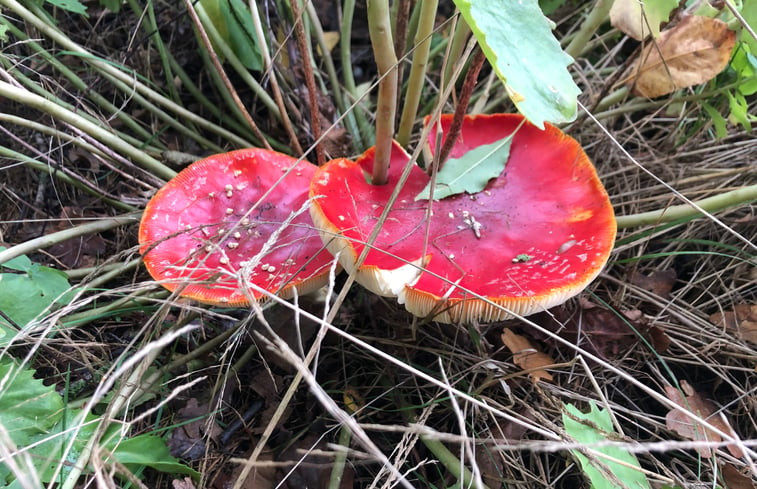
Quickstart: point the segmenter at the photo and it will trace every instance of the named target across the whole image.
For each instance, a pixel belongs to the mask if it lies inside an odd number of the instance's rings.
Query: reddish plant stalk
[[[303,21],[303,11],[299,5],[299,0],[291,0],[290,5],[293,12],[295,33],[298,49],[302,58],[305,80],[308,91],[310,114],[311,129],[313,138],[315,142],[315,148],[317,163],[319,166],[324,164],[325,160],[323,148],[319,141],[321,137],[320,112],[318,105],[316,87],[312,64],[309,54]]]
[[[464,116],[467,110],[468,105],[479,74],[486,58],[482,50],[477,48],[463,83],[460,94],[458,103],[447,137],[443,143],[439,158],[439,166],[443,165],[446,160],[460,133]]]

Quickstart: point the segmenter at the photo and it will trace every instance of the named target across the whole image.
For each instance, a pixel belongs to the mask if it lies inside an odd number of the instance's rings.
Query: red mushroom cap
[[[179,290],[181,295],[212,305],[239,306],[248,304],[251,299],[259,299],[264,293],[249,288],[250,283],[284,297],[291,296],[294,286],[301,295],[326,284],[332,256],[326,251],[307,211],[309,183],[316,169],[315,165],[272,151],[260,149],[245,149],[216,155],[200,160],[187,167],[157,192],[147,205],[142,218],[139,231],[140,250],[149,273],[170,291]],[[263,194],[275,186],[265,199]]]
[[[491,180],[481,193],[456,195],[432,203],[414,198],[429,182],[427,173],[415,166],[360,269],[355,272],[358,282],[378,294],[397,297],[411,313],[445,322],[497,321],[513,316],[476,296],[481,296],[517,315],[527,315],[556,305],[579,293],[601,271],[613,246],[616,228],[612,206],[591,162],[577,142],[549,124],[544,131],[526,122],[514,136],[507,166],[500,176]],[[393,149],[387,185],[373,186],[368,181],[375,152],[371,148],[356,161],[333,160],[317,170],[309,193],[314,199],[311,213],[332,253],[340,252],[340,263],[351,272],[410,157],[396,143]],[[497,141],[512,133],[523,119],[521,115],[466,116],[460,136],[449,157],[459,157],[473,148]],[[442,116],[442,127],[445,133],[451,122],[451,116]],[[430,204],[433,212],[429,220],[425,217]]]

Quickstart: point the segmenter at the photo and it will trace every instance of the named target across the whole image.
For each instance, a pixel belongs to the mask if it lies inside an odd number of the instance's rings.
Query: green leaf
[[[729,118],[737,123],[741,124],[746,131],[751,131],[751,120],[748,107],[748,104],[744,96],[738,92],[734,92],[732,93],[727,93],[730,110]]]
[[[66,275],[59,271],[51,268],[33,264],[25,274],[0,273],[0,309],[19,326],[25,326],[46,311],[56,303],[65,303],[69,298],[66,293],[70,288]],[[0,319],[0,325],[10,326],[4,319]]]
[[[714,107],[707,103],[703,103],[702,106],[705,111],[708,115],[712,122],[713,126],[715,130],[715,134],[717,139],[723,139],[727,134],[727,122],[725,119]]]
[[[737,89],[742,95],[749,96],[757,92],[757,58],[749,51],[749,47],[744,43],[741,43],[735,51],[729,66],[736,72],[739,83]]]
[[[438,173],[435,182],[433,199],[438,200],[465,192],[472,194],[482,191],[490,180],[500,175],[504,169],[509,157],[512,140],[517,130],[501,140],[472,149],[460,157],[448,159]],[[416,201],[430,198],[431,180],[415,198]]]
[[[8,26],[6,25],[0,25],[0,42],[8,42],[9,39],[7,34]]]
[[[257,42],[258,42],[253,23],[250,10],[242,0],[220,0],[219,7],[224,19],[228,33],[228,42],[233,51],[238,57],[245,67],[251,70],[260,71],[263,67],[263,60]]]
[[[122,5],[122,0],[100,0],[99,3],[104,7],[114,13],[119,13]]]
[[[67,11],[73,13],[83,15],[88,18],[87,7],[78,0],[47,0],[47,2],[56,7]]]
[[[189,475],[196,479],[200,479],[200,474],[193,469],[183,464],[172,456],[164,440],[159,436],[144,434],[123,440],[115,446],[114,455],[117,460],[132,470],[145,466],[162,472]]]
[[[742,2],[742,7],[740,13],[749,26],[751,26],[753,30],[757,30],[757,3],[753,0],[746,0]],[[753,38],[750,33],[743,29],[741,30],[741,40],[748,45],[752,54],[757,54],[757,39]]]
[[[569,122],[575,119],[577,111],[577,96],[580,92],[566,67],[574,61],[562,49],[552,33],[553,23],[542,14],[537,0],[454,0],[456,5],[471,28],[487,58],[500,79],[505,83],[506,91],[521,113],[531,122],[542,129],[545,122],[558,123]]]
[[[595,457],[594,465],[582,454],[577,450],[571,450],[572,454],[578,459],[582,469],[591,482],[592,489],[651,489],[646,477],[641,471],[639,463],[636,457],[627,450],[611,446],[590,447],[596,451],[623,463],[618,463],[603,457]],[[589,413],[583,413],[571,404],[566,404],[562,418],[566,432],[578,442],[582,444],[593,444],[611,439],[617,439],[609,413],[600,409],[592,401]],[[599,470],[594,466],[600,463],[608,472],[613,474],[624,485],[618,486],[611,481]]]
[[[22,255],[5,262],[0,266],[14,270],[25,272],[31,268],[32,264],[31,260],[24,255]],[[8,248],[0,246],[0,252],[5,250]]]
[[[11,357],[3,356],[0,360],[0,423],[9,433],[11,439],[18,446],[27,445],[33,436],[48,433],[53,426],[61,419],[63,412],[63,402],[52,386],[45,386],[40,379],[34,379],[34,370],[22,368]]]

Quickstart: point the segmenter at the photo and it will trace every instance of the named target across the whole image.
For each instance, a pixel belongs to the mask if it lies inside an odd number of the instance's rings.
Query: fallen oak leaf
[[[501,337],[503,343],[513,354],[513,362],[518,366],[529,372],[529,375],[535,383],[541,380],[552,381],[554,377],[543,368],[555,364],[554,360],[548,355],[537,350],[526,337],[516,334],[507,328],[504,328]]]
[[[719,20],[706,17],[692,15],[685,17],[675,26],[662,32],[656,43],[651,43],[643,49],[638,59],[629,70],[630,75],[624,80],[630,87],[635,95],[653,98],[665,95],[679,89],[703,83],[712,79],[726,67],[736,40],[736,33],[728,29],[728,24]]]
[[[661,270],[654,270],[648,276],[636,270],[632,271],[629,277],[629,282],[662,298],[668,298],[677,278],[677,274],[673,267]]]
[[[682,380],[680,384],[683,393],[673,386],[665,386],[665,393],[670,400],[685,409],[694,413],[724,433],[735,434],[724,418],[717,413],[717,408],[709,401],[705,399],[686,381]],[[722,437],[711,429],[699,423],[682,410],[674,409],[666,414],[666,427],[685,438],[696,441],[709,441],[715,443],[722,442]],[[734,444],[725,446],[734,457],[741,458],[743,454],[742,450]],[[711,449],[707,446],[695,448],[703,458],[709,458],[713,455]]]

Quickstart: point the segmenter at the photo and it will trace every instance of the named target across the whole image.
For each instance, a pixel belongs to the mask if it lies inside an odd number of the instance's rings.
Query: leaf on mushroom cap
[[[515,135],[506,169],[500,177],[491,180],[483,191],[473,195],[460,194],[432,203],[413,200],[430,179],[420,167],[414,167],[356,276],[361,284],[380,295],[395,296],[416,316],[434,315],[435,320],[446,322],[496,321],[511,317],[507,311],[524,316],[556,305],[579,293],[602,269],[612,248],[617,230],[611,203],[590,161],[577,142],[549,124],[543,132],[528,122]],[[318,196],[310,211],[332,253],[341,252],[340,263],[351,273],[410,156],[398,145],[393,146],[388,185],[372,186],[365,177],[371,170],[374,152],[371,148],[356,161],[335,160],[318,169],[311,184],[310,197]],[[501,139],[514,131],[523,119],[520,115],[501,114],[489,116],[466,116],[459,139],[449,157],[459,157],[473,148]],[[443,116],[441,123],[445,134],[451,122],[451,116]],[[430,220],[426,218],[429,204],[432,210]],[[475,296],[485,297],[497,307]]]
[[[207,304],[230,306],[247,305],[252,298],[259,299],[264,293],[249,286],[251,284],[284,297],[291,296],[294,286],[301,295],[326,284],[330,262],[334,259],[325,249],[308,213],[308,186],[316,167],[307,161],[298,161],[290,156],[262,149],[245,149],[208,157],[190,165],[158,191],[148,204],[143,215],[139,232],[140,250],[149,273],[165,287],[182,295]],[[262,196],[273,187],[267,197]]]

